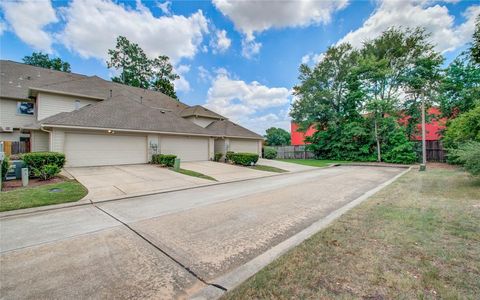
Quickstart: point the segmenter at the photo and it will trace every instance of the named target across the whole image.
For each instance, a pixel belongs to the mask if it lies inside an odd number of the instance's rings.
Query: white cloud
[[[348,0],[328,1],[309,0],[299,1],[249,1],[227,0],[213,0],[214,5],[226,16],[232,20],[236,28],[245,35],[244,48],[248,48],[243,51],[244,55],[251,55],[256,54],[260,50],[261,44],[255,42],[254,34],[262,32],[271,28],[279,28],[305,26],[316,24],[325,24],[330,22],[332,14],[336,11],[347,6]]]
[[[322,61],[325,56],[325,54],[324,53],[312,54],[314,53],[310,53],[305,55],[301,58],[301,63],[304,64],[311,64],[309,63],[317,64]]]
[[[246,38],[242,40],[242,55],[247,58],[250,58],[259,53],[262,45],[261,43],[257,42],[253,39]]]
[[[212,44],[213,52],[216,53],[224,53],[229,48],[231,44],[231,40],[227,37],[227,33],[226,30],[216,30],[215,33],[214,37],[212,40]]]
[[[169,1],[165,1],[167,2],[159,3],[157,1],[156,6],[166,15],[170,15],[172,14],[171,7],[171,2]]]
[[[198,75],[199,79],[203,82],[208,82],[212,80],[213,79],[211,74],[210,73],[205,67],[201,66],[200,66],[196,69],[198,69]]]
[[[50,34],[45,31],[44,27],[49,24],[57,22],[58,20],[50,1],[24,1],[14,2],[0,1],[0,7],[3,9],[5,18],[14,32],[21,40],[29,45],[34,49],[52,53],[52,49],[51,47],[53,40]]]
[[[437,45],[436,49],[441,52],[446,52],[454,50],[468,42],[473,34],[475,17],[480,13],[480,6],[471,6],[463,13],[467,21],[457,27],[454,23],[454,16],[450,14],[447,7],[432,1],[421,1],[417,0],[401,1],[394,1],[384,0],[379,2],[378,6],[375,10],[359,29],[352,31],[342,38],[339,42],[348,42],[357,47],[361,46],[364,41],[374,38],[392,26],[415,27],[425,27],[427,31],[432,34],[431,41]]]
[[[271,109],[282,108],[289,105],[291,92],[287,88],[281,87],[268,87],[255,81],[248,83],[244,81],[232,78],[225,69],[218,69],[207,94],[207,101],[205,106],[229,118],[230,119],[258,132],[266,128],[262,128],[272,122],[282,122],[285,118],[283,116],[274,120],[270,111]]]
[[[4,32],[6,31],[7,27],[5,23],[1,20],[0,21],[0,36],[3,35]]]
[[[177,91],[185,92],[189,92],[191,89],[189,82],[185,79],[185,74],[187,74],[190,70],[190,65],[180,65],[174,69],[174,72],[180,76],[180,78],[174,81],[175,89]]]
[[[70,5],[62,10],[66,24],[64,29],[58,36],[59,40],[64,43],[67,48],[85,58],[92,57],[105,59],[107,55],[107,50],[114,47],[117,36],[121,35],[125,36],[131,41],[139,44],[149,56],[153,57],[162,54],[169,56],[175,64],[182,58],[193,58],[199,49],[205,33],[208,33],[208,22],[201,10],[187,17],[178,15],[155,17],[148,8],[137,2],[134,9],[121,4],[117,4],[109,0],[96,1],[90,0],[73,0]]]

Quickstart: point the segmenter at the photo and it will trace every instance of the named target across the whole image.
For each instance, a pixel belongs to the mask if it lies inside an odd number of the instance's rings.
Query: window
[[[75,110],[78,110],[80,107],[80,100],[75,100]]]
[[[32,102],[17,102],[17,114],[22,115],[34,115],[34,103]]]

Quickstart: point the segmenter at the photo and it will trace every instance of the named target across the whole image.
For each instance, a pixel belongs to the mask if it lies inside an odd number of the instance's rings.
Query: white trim
[[[244,137],[236,136],[228,136],[222,135],[206,134],[184,133],[180,133],[160,131],[150,131],[146,130],[126,129],[108,128],[96,127],[75,126],[63,125],[58,125],[40,124],[41,128],[45,127],[60,128],[76,129],[93,130],[100,130],[104,131],[111,130],[119,132],[125,132],[148,133],[153,133],[169,135],[193,136],[217,137],[223,138],[227,137],[228,138],[238,138],[243,139],[262,140],[263,138]]]

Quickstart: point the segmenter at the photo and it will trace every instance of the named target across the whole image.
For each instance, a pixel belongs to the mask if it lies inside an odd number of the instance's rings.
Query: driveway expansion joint
[[[228,292],[227,288],[215,283],[210,283],[204,279],[194,271],[187,266],[182,263],[177,259],[151,241],[139,232],[127,224],[100,207],[96,205],[93,201],[90,201],[91,205],[113,219],[121,224],[136,235],[146,242],[154,248],[159,251],[166,256],[176,264],[178,265],[205,285],[214,287],[224,292]]]

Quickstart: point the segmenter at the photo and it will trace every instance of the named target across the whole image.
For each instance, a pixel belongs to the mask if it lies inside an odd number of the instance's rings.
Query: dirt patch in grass
[[[339,219],[330,227],[320,232],[268,266],[239,287],[226,295],[224,299],[345,299],[359,298],[376,299],[478,299],[480,294],[480,181],[459,170],[440,168],[430,168],[425,172],[411,171],[397,181]]]
[[[59,183],[65,181],[66,179],[62,177],[54,177],[54,178],[47,180],[41,180],[37,178],[29,179],[29,182],[27,188],[29,188],[43,185],[55,183]],[[12,180],[4,181],[2,191],[9,191],[21,188],[25,188],[22,185],[22,181],[21,179],[19,180]]]

